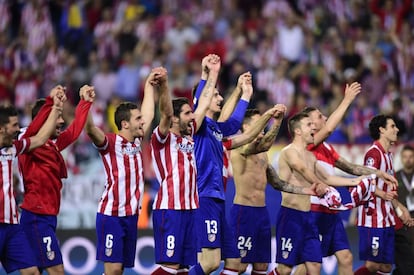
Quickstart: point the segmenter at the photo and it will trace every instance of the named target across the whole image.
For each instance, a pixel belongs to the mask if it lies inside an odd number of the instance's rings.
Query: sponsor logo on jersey
[[[192,153],[194,150],[194,144],[190,143],[181,143],[177,144],[177,149],[184,153]]]
[[[138,146],[135,147],[129,144],[126,147],[122,148],[122,154],[127,155],[134,155],[138,154],[141,150],[141,148],[142,147]]]

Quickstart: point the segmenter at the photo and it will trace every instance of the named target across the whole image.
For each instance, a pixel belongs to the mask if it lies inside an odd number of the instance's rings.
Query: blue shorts
[[[29,241],[30,246],[35,257],[36,262],[36,266],[42,269],[49,267],[63,264],[61,250],[60,252],[59,242],[56,236],[57,217],[52,215],[43,215],[30,212],[23,209],[21,215],[20,223]]]
[[[197,262],[197,251],[195,223],[195,215],[197,210],[153,210],[153,225],[155,245],[155,260],[157,264],[170,263],[186,265],[195,265]]]
[[[6,272],[10,273],[17,270],[31,267],[36,266],[35,258],[32,250],[27,248],[28,240],[26,235],[19,224],[6,224],[2,223],[0,226],[0,260]]]
[[[332,255],[341,250],[350,249],[350,248],[346,232],[339,214],[327,213],[311,211],[312,215],[317,226],[319,235],[321,242],[322,256],[325,257]]]
[[[136,253],[137,233],[137,225],[138,215],[120,217],[110,216],[99,213],[97,213],[96,220],[97,246],[97,252],[96,259],[104,262],[117,263],[122,263],[124,267],[133,267]]]
[[[363,227],[358,226],[359,238],[359,254],[360,260],[365,261],[370,261],[378,263],[390,264],[394,264],[394,249],[395,231],[394,227],[379,228],[375,228]]]
[[[206,197],[199,197],[199,208],[196,215],[196,222],[198,245],[198,252],[203,248],[221,248],[221,255],[223,259],[234,258],[240,258],[240,253],[236,245],[236,241],[234,237],[234,233],[227,222],[225,215],[225,203],[223,200]]]
[[[269,215],[266,207],[253,207],[234,204],[231,210],[231,226],[235,233],[235,237],[237,241],[237,247],[239,250],[242,263],[269,263],[271,260],[271,228]]]
[[[294,266],[306,262],[315,262],[322,263],[322,257],[321,244],[319,239],[316,225],[314,222],[310,212],[305,212],[281,206],[276,223],[276,239],[277,245],[276,262],[289,266]]]

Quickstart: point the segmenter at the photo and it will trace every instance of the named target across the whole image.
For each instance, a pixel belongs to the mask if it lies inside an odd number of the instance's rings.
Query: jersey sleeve
[[[370,149],[365,155],[364,160],[364,165],[371,168],[380,169],[381,165],[381,154],[378,150],[374,149]]]
[[[197,108],[198,104],[198,100],[200,96],[203,89],[204,88],[207,81],[202,79],[201,79],[198,85],[197,86],[196,90],[194,94],[193,103],[193,110],[195,110]]]
[[[25,153],[26,153],[29,151],[31,142],[29,137],[25,138],[24,138],[17,140],[14,141],[13,144],[15,146],[16,150],[16,154],[19,155]]]
[[[158,150],[164,146],[169,136],[169,134],[168,134],[165,136],[163,136],[159,129],[159,126],[157,126],[154,130],[152,135],[151,138],[151,144],[154,149],[158,149]]]
[[[75,113],[74,119],[67,129],[61,133],[61,134],[57,139],[56,144],[61,152],[63,150],[77,139],[82,131],[85,125],[90,107],[91,107],[92,103],[84,100],[80,100],[80,101],[76,108]]]
[[[223,145],[226,150],[231,150],[232,142],[232,140],[230,139],[223,139]]]
[[[223,122],[218,122],[218,125],[220,129],[225,137],[228,136],[236,134],[240,129],[243,121],[246,110],[249,104],[249,102],[242,99],[240,99],[235,109],[230,117],[227,121]]]

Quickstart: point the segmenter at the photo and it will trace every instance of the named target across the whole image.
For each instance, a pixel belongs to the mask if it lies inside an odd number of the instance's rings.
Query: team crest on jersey
[[[373,167],[375,163],[375,160],[371,157],[369,157],[366,161],[366,166],[368,166]]]
[[[240,257],[243,258],[247,255],[247,250],[240,250]]]
[[[174,254],[174,250],[172,249],[167,249],[166,253],[167,257],[172,257]]]
[[[216,239],[216,234],[208,234],[208,239],[210,242],[214,242]]]
[[[286,259],[289,257],[289,252],[287,251],[282,251],[282,256],[285,260]]]
[[[387,171],[387,175],[388,174],[392,176],[394,176],[394,170],[392,169],[388,169]]]
[[[47,258],[51,261],[55,259],[55,252],[53,251],[47,251]]]
[[[372,250],[372,254],[374,257],[378,256],[378,248]]]
[[[112,255],[112,248],[106,248],[105,251],[105,255],[109,257]]]

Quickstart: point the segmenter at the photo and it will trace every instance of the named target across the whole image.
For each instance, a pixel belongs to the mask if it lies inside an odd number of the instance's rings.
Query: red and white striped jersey
[[[138,214],[141,201],[141,196],[143,192],[144,184],[143,167],[142,158],[141,139],[137,138],[134,142],[130,142],[121,136],[113,133],[107,133],[105,139],[104,144],[98,148],[100,154],[103,162],[106,178],[105,189],[98,206],[98,212],[107,215],[120,217]]]
[[[331,175],[335,175],[335,162],[339,159],[339,155],[334,148],[329,144],[324,142],[317,145],[311,144],[307,146],[307,149],[313,153],[316,158],[318,163],[324,170],[327,174]],[[336,213],[339,211],[329,209],[329,208],[321,204],[319,197],[315,196],[311,196],[311,209],[312,211],[328,213]]]
[[[163,209],[186,210],[195,209],[199,207],[196,179],[196,165],[194,153],[194,142],[191,136],[180,136],[170,132],[166,136],[162,136],[158,127],[155,129],[151,138],[151,149],[152,161],[156,177],[160,185],[160,187],[153,203],[153,209]],[[193,125],[192,133],[194,133],[195,126]]]
[[[227,140],[223,140],[223,180],[224,190],[226,190],[227,182],[228,179],[230,175],[229,176],[229,171],[230,161],[229,163],[230,156],[230,152],[232,144],[232,140],[230,139],[225,139]]]
[[[396,223],[394,211],[393,207],[390,201],[386,201],[375,195],[373,200],[369,207],[362,205],[358,207],[358,212],[357,225],[360,226],[375,228],[382,228],[394,226]],[[375,142],[368,150],[364,158],[364,165],[370,167],[384,171],[391,175],[395,176],[392,160],[392,155],[390,152],[386,152],[379,142]],[[377,187],[375,187],[387,192],[392,191],[392,187],[388,186],[381,178],[377,178]],[[359,196],[363,196],[363,194],[359,194]]]
[[[13,188],[13,161],[17,155],[22,154],[30,148],[30,138],[25,138],[20,140],[15,141],[11,147],[6,147],[0,148],[0,166],[1,164],[0,174],[1,185],[0,192],[0,204],[2,207],[2,211],[0,211],[0,223],[14,224],[18,224],[18,213]]]

